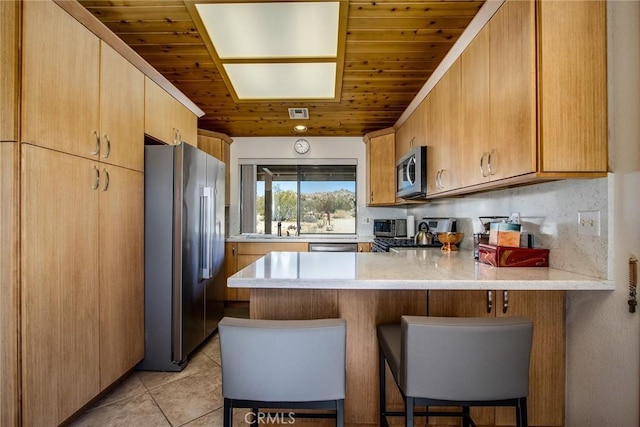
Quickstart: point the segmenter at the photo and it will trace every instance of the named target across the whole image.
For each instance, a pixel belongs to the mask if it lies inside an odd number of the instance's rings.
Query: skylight
[[[341,7],[341,1],[324,2],[312,1],[308,2],[293,2],[247,3],[195,2],[195,8],[205,29],[210,39],[207,44],[221,73],[237,100],[310,99],[334,99],[337,95],[337,74],[345,50],[340,48],[341,12],[346,14],[346,7]]]

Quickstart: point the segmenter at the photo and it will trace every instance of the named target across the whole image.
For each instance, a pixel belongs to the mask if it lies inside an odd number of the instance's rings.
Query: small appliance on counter
[[[528,248],[501,246],[479,243],[479,261],[494,267],[549,267],[549,250],[538,248]]]
[[[481,244],[499,246],[507,246],[525,248],[533,248],[534,244],[534,235],[530,233],[521,231],[521,224],[511,223],[509,221],[510,217],[506,216],[488,216],[479,218],[485,232],[474,234],[474,258],[479,260],[480,256],[479,248]]]
[[[389,238],[407,237],[407,219],[374,219],[374,228],[373,233],[375,237],[391,237]]]
[[[413,238],[396,238],[384,236],[374,233],[376,237],[372,244],[371,252],[389,252],[390,248],[419,248],[432,247],[439,248],[443,245],[434,236],[440,232],[447,232],[456,231],[456,219],[452,218],[429,218],[425,217],[418,221],[416,229],[416,236]],[[426,238],[426,233],[430,233],[432,237],[431,239]]]
[[[491,224],[494,223],[506,222],[509,218],[508,216],[486,216],[484,217],[478,217],[481,223],[483,228],[483,233],[474,233],[474,258],[479,260],[479,244],[488,244]]]

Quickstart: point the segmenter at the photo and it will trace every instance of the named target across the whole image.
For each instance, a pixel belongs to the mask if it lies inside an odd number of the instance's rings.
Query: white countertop
[[[312,252],[272,252],[230,277],[227,282],[229,287],[246,288],[325,289],[392,289],[419,290],[424,289],[461,290],[614,290],[614,282],[603,279],[591,277],[551,268],[535,267],[504,267],[498,268],[476,262],[471,251],[444,253],[438,249],[418,249],[403,251],[399,253],[334,253]]]

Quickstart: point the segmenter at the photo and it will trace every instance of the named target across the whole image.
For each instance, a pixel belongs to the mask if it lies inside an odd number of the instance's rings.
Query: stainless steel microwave
[[[407,223],[406,219],[374,219],[374,236],[379,237],[407,237]]]
[[[419,146],[412,149],[397,162],[396,167],[396,197],[407,199],[417,199],[426,198],[426,146]]]

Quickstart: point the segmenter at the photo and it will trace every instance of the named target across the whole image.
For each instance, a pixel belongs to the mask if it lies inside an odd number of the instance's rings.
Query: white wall
[[[389,208],[370,208],[366,206],[366,147],[361,137],[303,137],[311,143],[311,149],[306,155],[300,155],[294,152],[293,147],[294,142],[301,137],[239,137],[234,139],[231,149],[229,228],[229,235],[239,234],[239,212],[238,199],[239,195],[238,182],[238,159],[264,159],[268,163],[268,159],[357,159],[357,212],[358,220],[357,233],[362,236],[372,236],[372,218],[386,218],[405,217],[405,209]],[[368,217],[369,223],[364,222]]]
[[[608,426],[635,427],[640,425],[640,309],[635,315],[627,312],[628,278],[628,259],[631,254],[640,257],[640,229],[637,224],[640,216],[640,2],[610,1],[608,5],[609,101],[610,167],[613,172],[609,178],[610,267],[616,283],[616,291],[607,294],[574,292],[569,298],[567,318],[567,426]]]

